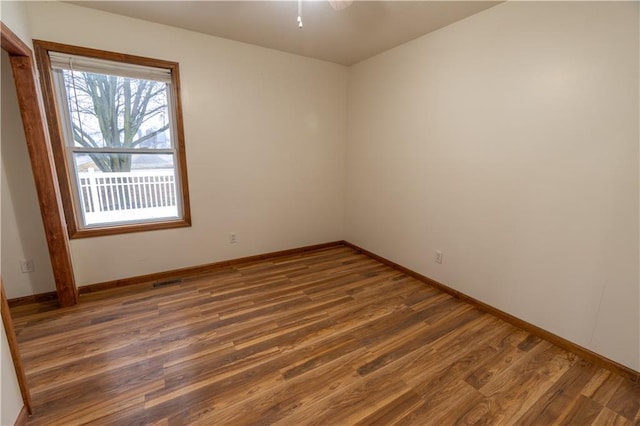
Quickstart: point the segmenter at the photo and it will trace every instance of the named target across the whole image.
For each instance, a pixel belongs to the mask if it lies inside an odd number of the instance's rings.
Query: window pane
[[[171,135],[169,123],[170,114],[168,103],[167,84],[163,82],[87,72],[62,70],[74,141],[74,146],[88,148],[141,148],[160,149],[171,148]]]
[[[181,105],[177,90],[180,65],[176,62],[34,40],[34,48],[40,65],[47,119],[61,130],[51,132],[52,147],[59,170],[60,190],[70,239],[191,226]]]
[[[180,217],[179,205],[180,201],[175,172],[174,156],[169,154],[89,154],[74,153],[74,161],[77,173],[77,182],[79,197],[79,203],[85,226],[95,226],[115,223],[149,221],[161,219],[176,219]]]

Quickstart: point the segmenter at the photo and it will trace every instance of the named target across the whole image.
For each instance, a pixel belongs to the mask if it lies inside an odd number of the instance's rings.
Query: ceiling
[[[296,26],[297,1],[69,1],[77,5],[190,30],[345,65],[351,65],[360,61],[486,9],[499,3],[495,1],[354,1],[352,5],[336,12],[326,0],[303,0],[303,30]]]

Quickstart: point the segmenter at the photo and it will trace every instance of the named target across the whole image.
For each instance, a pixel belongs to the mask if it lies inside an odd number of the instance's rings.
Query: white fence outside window
[[[86,225],[126,221],[178,217],[177,197],[175,173],[173,169],[156,169],[126,172],[114,172],[102,173],[89,168],[89,172],[78,172],[80,200]]]

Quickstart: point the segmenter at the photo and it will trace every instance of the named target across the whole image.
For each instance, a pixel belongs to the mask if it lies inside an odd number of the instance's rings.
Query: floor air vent
[[[184,282],[183,281],[182,279],[172,279],[174,280],[170,280],[157,282],[153,284],[153,288],[159,288],[163,287],[180,283]]]

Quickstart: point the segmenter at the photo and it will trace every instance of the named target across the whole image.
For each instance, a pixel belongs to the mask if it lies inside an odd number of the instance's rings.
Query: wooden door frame
[[[78,293],[74,278],[66,223],[62,209],[62,202],[59,189],[56,183],[56,175],[48,129],[43,118],[45,117],[40,89],[32,52],[30,48],[2,22],[0,22],[1,48],[9,54],[29,156],[51,261],[58,299],[62,307],[78,304]]]
[[[26,376],[21,357],[19,352],[17,340],[3,284],[0,278],[1,308],[0,307],[2,320],[9,346],[10,351],[14,366],[20,390],[23,400],[24,407],[29,415],[33,414],[31,397]]]

